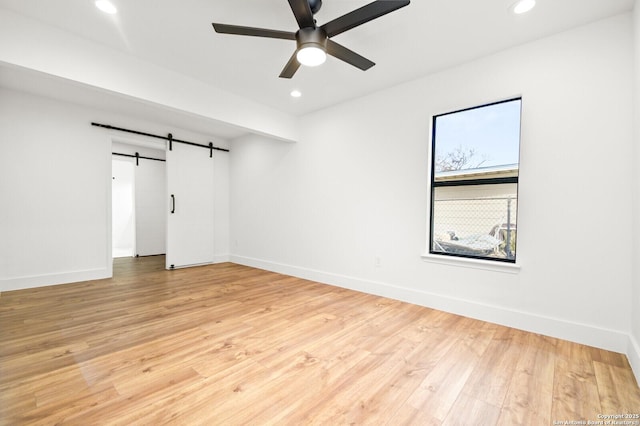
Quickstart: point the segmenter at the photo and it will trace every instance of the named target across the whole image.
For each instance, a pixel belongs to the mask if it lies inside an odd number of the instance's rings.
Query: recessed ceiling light
[[[511,9],[514,14],[522,14],[527,12],[534,8],[536,4],[536,0],[519,0],[519,1],[512,5]]]
[[[294,90],[290,92],[291,97],[298,98],[302,96],[302,93],[298,90]]]
[[[95,3],[96,7],[105,13],[110,14],[116,14],[117,12],[117,8],[108,0],[96,0]]]

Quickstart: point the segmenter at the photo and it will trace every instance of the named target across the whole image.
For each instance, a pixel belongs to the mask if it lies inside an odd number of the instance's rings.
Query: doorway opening
[[[112,195],[111,199],[112,221],[112,258],[164,255],[166,251],[167,218],[165,150],[163,146],[112,141]]]

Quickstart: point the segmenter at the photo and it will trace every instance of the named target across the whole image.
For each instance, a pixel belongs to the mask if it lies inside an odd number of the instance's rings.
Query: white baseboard
[[[39,287],[54,285],[65,284],[75,282],[95,280],[108,278],[112,275],[107,268],[98,268],[96,269],[80,270],[61,273],[26,276],[0,280],[0,292],[18,290]]]
[[[225,254],[223,255],[216,255],[215,254],[213,263],[215,264],[220,263],[230,262],[230,256],[229,254]]]
[[[629,334],[629,342],[627,352],[627,356],[635,376],[637,384],[640,386],[640,342],[635,338],[633,334]]]
[[[46,274],[18,277],[7,279],[0,279],[0,293],[2,292],[32,288],[55,285],[109,278],[113,275],[109,268],[95,268],[97,269],[80,270],[61,273],[50,274]],[[212,263],[221,263],[230,262],[230,255],[226,254],[222,255],[216,255]]]
[[[417,290],[386,283],[367,280],[305,268],[241,256],[231,255],[232,262],[349,289],[403,301],[468,317],[544,335],[621,353],[628,354],[630,346],[628,333],[623,332],[516,310]],[[633,371],[638,371],[637,366]],[[636,343],[636,355],[638,347]]]

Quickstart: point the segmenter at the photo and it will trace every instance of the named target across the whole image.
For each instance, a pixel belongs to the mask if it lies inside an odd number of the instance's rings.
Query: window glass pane
[[[435,166],[436,177],[443,172],[484,168],[509,165],[517,166],[519,159],[520,119],[520,106],[520,99],[446,114],[435,117],[436,121]]]
[[[508,101],[442,115],[434,117],[433,130],[432,201],[430,247],[431,253],[509,261],[515,261],[517,232],[517,192],[520,125],[520,99]]]
[[[517,201],[516,184],[504,184],[461,187],[445,187],[435,188],[433,211],[434,220],[433,233],[433,251],[455,255],[504,259],[515,259],[516,225]]]

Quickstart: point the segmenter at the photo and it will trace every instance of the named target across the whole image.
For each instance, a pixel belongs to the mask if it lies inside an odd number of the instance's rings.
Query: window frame
[[[432,115],[431,132],[430,179],[430,205],[429,220],[428,243],[427,252],[429,256],[440,256],[452,258],[470,259],[476,261],[500,262],[515,265],[517,257],[517,239],[516,242],[516,249],[513,258],[504,258],[484,256],[479,256],[456,253],[452,253],[434,250],[434,219],[435,197],[436,188],[460,186],[471,186],[501,184],[516,184],[516,194],[515,199],[518,203],[520,160],[520,151],[522,139],[522,96],[516,96],[507,99],[491,102],[484,104],[452,111],[440,114],[436,114]],[[436,144],[437,118],[462,112],[488,107],[515,101],[520,101],[520,117],[518,140],[518,171],[517,176],[513,177],[480,178],[476,178],[461,180],[439,181],[435,181]],[[517,217],[518,209],[516,212],[514,223],[517,224]]]

